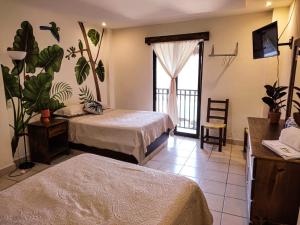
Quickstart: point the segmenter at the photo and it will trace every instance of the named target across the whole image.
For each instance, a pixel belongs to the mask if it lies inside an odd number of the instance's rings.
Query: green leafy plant
[[[293,103],[295,103],[294,107],[298,110],[298,113],[300,113],[300,88],[299,87],[295,87],[293,88],[297,91],[296,94],[299,100],[297,100],[293,99]]]
[[[101,33],[94,29],[90,29],[86,34],[85,28],[82,22],[78,22],[81,29],[84,39],[85,49],[83,43],[80,39],[78,45],[78,50],[75,46],[70,47],[67,51],[68,53],[65,57],[69,60],[72,58],[76,58],[78,53],[80,53],[80,57],[77,61],[75,68],[75,75],[78,85],[82,85],[89,75],[91,69],[92,71],[96,90],[97,100],[101,102],[101,97],[99,85],[98,80],[102,83],[105,79],[105,71],[103,63],[101,59],[99,61],[98,59],[101,47],[101,45],[104,33],[104,28]],[[90,46],[89,47],[88,37],[94,46],[98,48],[96,57],[94,59],[91,53]],[[87,55],[88,59],[86,57],[84,53],[88,54]]]
[[[94,96],[90,90],[89,90],[87,86],[80,88],[80,90],[79,99],[81,100],[81,104],[82,104],[87,101],[92,101],[92,100],[94,101],[95,100]]]
[[[56,87],[54,92],[50,94],[55,72],[59,72],[61,65],[64,53],[63,49],[57,45],[49,46],[39,52],[39,47],[33,33],[33,29],[31,25],[28,21],[23,21],[21,24],[21,28],[17,30],[14,38],[13,47],[8,48],[8,50],[18,51],[22,51],[26,52],[26,56],[24,60],[12,61],[14,66],[11,72],[8,66],[1,65],[2,74],[4,83],[6,100],[11,102],[13,113],[13,124],[10,124],[14,131],[11,143],[13,155],[14,155],[18,146],[19,138],[26,135],[25,130],[29,122],[34,116],[38,115],[41,110],[46,108],[53,109],[63,107],[63,103],[61,101],[70,96],[70,89],[65,86],[60,88]],[[62,92],[64,88],[67,93]],[[41,70],[36,74],[37,69]],[[23,71],[23,77],[21,75]]]
[[[266,96],[262,98],[263,102],[267,104],[269,107],[269,111],[272,112],[280,112],[280,109],[286,106],[286,105],[282,104],[287,100],[284,99],[283,101],[282,99],[287,93],[284,91],[289,87],[283,86],[277,86],[277,82],[276,82],[272,85],[266,85],[264,86],[266,90],[267,96]]]

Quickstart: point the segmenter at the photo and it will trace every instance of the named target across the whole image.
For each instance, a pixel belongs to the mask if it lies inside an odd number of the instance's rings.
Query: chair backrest
[[[224,124],[227,124],[228,117],[229,99],[223,100],[213,100],[210,98],[208,98],[207,116],[207,122],[210,122],[210,119],[222,120]],[[219,115],[221,113],[218,113],[218,115],[216,115],[211,112],[222,112],[223,115]],[[214,107],[213,104],[218,104],[218,107]],[[220,105],[224,106],[221,109],[220,107],[219,109]]]

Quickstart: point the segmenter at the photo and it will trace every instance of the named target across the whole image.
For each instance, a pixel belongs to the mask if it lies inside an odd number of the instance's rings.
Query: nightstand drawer
[[[67,132],[67,124],[65,123],[63,124],[62,124],[55,126],[49,128],[48,131],[48,137],[51,138],[61,134],[63,134]]]

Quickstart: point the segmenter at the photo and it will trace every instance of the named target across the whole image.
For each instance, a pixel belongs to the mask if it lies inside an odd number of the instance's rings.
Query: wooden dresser
[[[279,138],[281,129],[284,127],[284,121],[280,121],[280,123],[276,125],[271,125],[267,119],[259,118],[248,118],[249,140],[247,150],[247,170],[246,174],[247,184],[247,195],[250,224],[257,225],[265,224],[266,225],[281,224],[296,225],[297,221],[300,204],[300,160],[296,160],[286,161],[261,144],[262,140],[274,140]]]

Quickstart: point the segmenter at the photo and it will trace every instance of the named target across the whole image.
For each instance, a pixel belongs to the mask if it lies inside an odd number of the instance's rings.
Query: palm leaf
[[[72,87],[68,84],[64,82],[56,82],[52,87],[50,92],[51,98],[59,101],[63,102],[70,98],[72,95]]]
[[[94,96],[90,90],[89,90],[87,86],[86,86],[82,88],[80,88],[79,100],[80,98],[81,102],[82,103],[83,103],[87,101],[90,101],[95,100]]]

